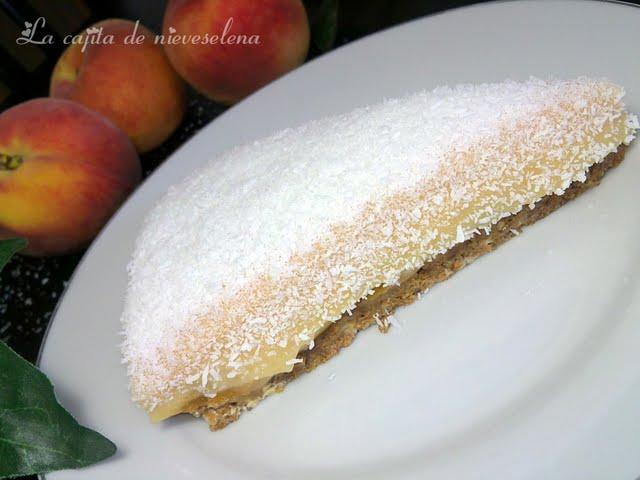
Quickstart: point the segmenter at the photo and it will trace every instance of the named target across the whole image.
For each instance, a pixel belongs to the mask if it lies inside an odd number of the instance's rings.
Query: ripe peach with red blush
[[[170,60],[180,75],[197,90],[215,100],[228,104],[232,104],[304,62],[308,51],[310,32],[305,8],[300,0],[170,0],[165,13],[163,26],[164,46]]]
[[[141,169],[136,150],[127,136],[111,122],[99,114],[75,102],[51,98],[31,100],[0,113],[0,238],[25,237],[29,242],[25,253],[33,255],[48,255],[68,253],[84,246],[93,238],[121,203],[141,180]]]

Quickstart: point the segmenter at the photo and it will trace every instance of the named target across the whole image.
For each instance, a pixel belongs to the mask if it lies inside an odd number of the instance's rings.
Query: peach
[[[163,43],[170,61],[181,76],[197,90],[214,100],[227,104],[232,104],[299,65],[305,60],[308,51],[310,32],[305,8],[300,0],[170,0],[165,13],[163,24]]]
[[[141,177],[141,168],[136,150],[127,136],[103,116],[77,103],[65,100],[45,98],[32,100],[13,107],[0,114],[0,238],[25,237],[29,242],[25,253],[32,255],[46,255],[67,253],[86,245],[96,234],[112,214],[138,183]]]
[[[110,19],[98,23],[89,28],[98,32],[86,37],[83,43],[71,44],[60,57],[53,71],[50,86],[51,97],[74,100],[104,115],[129,135],[139,152],[146,152],[160,145],[176,128],[182,120],[186,106],[186,96],[184,84],[169,63],[161,45],[157,44],[153,33],[141,25],[126,20]]]

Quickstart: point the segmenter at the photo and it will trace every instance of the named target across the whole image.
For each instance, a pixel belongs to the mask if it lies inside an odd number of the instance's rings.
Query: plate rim
[[[371,33],[356,39],[318,56],[309,61],[305,61],[302,65],[280,77],[254,92],[241,101],[228,108],[204,125],[163,160],[161,164],[139,183],[134,191],[116,210],[89,245],[79,260],[58,299],[45,330],[33,365],[40,369],[45,349],[48,343],[50,334],[57,317],[59,310],[65,299],[67,294],[79,271],[97,246],[98,241],[108,232],[112,224],[148,181],[161,171],[172,157],[176,155],[201,132],[213,123],[233,111],[236,106],[243,104],[249,99],[297,71],[324,58],[327,54],[331,54],[344,48],[379,35],[382,35],[391,30],[402,27],[415,22],[461,10],[479,9],[500,4],[533,3],[535,0],[492,0],[492,1],[452,7],[444,10],[416,17]],[[640,4],[625,0],[589,0],[590,3],[611,4],[640,9]],[[46,480],[48,473],[35,474],[38,480]],[[579,3],[575,0],[560,0],[552,3]]]

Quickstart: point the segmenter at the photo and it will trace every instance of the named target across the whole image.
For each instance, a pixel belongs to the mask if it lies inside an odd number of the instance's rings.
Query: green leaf
[[[0,240],[0,269],[1,271],[14,254],[23,249],[27,245],[27,241],[22,238],[11,238],[13,239]]]
[[[42,473],[71,468],[81,468],[112,456],[116,450],[116,446],[103,436],[87,428],[80,426],[76,421],[56,400],[52,384],[45,375],[19,356],[4,343],[0,342],[0,478]]]
[[[323,0],[314,18],[312,25],[312,38],[314,43],[319,50],[323,52],[327,51],[332,48],[335,42],[337,34],[338,18],[338,12],[339,0]]]

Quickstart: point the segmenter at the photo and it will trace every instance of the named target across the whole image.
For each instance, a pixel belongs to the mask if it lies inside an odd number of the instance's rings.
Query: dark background
[[[156,32],[161,30],[162,18],[167,0],[0,0],[0,52],[0,109],[30,98],[47,94],[50,73],[62,49],[61,39],[67,34],[76,32],[97,21],[116,16],[139,21]],[[476,0],[303,0],[312,24],[324,5],[331,4],[338,5],[338,33],[336,41],[338,45],[386,27],[424,15],[448,9],[483,2]],[[45,17],[47,24],[45,34],[52,34],[56,40],[54,45],[41,48],[26,48],[14,44],[25,20],[32,21],[41,16]],[[312,44],[309,60],[322,52]]]
[[[61,38],[68,34],[75,33],[93,23],[106,18],[119,17],[139,21],[159,33],[166,1],[154,0],[111,1],[99,0],[0,0],[0,112],[19,102],[35,97],[47,95],[50,73],[63,48]],[[46,328],[61,295],[84,251],[72,255],[43,259],[16,256],[0,274],[0,338],[28,360],[35,362]],[[341,0],[304,0],[313,30],[322,19],[323,6],[337,5],[337,31],[333,48],[376,31],[418,17],[482,1],[448,0]],[[168,141],[156,150],[140,156],[145,176],[154,170],[163,160],[197,131],[227,108],[191,92],[187,113],[181,125]],[[53,45],[42,48],[18,47],[15,42],[25,20],[32,21],[41,16],[47,18],[47,33],[53,34],[56,41]],[[312,42],[308,58],[312,59],[330,48]],[[640,4],[640,0],[626,2]]]

